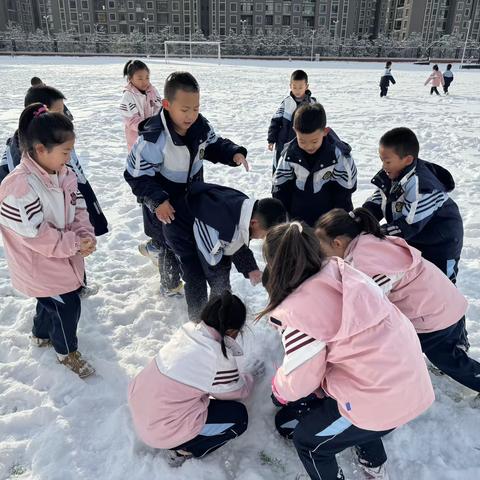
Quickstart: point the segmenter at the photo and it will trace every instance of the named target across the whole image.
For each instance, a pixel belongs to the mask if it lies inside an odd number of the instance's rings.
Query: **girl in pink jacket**
[[[126,138],[129,153],[138,137],[138,126],[144,120],[158,113],[161,107],[161,97],[157,90],[150,82],[150,71],[147,65],[143,62],[139,60],[129,60],[125,65],[123,73],[129,83],[124,87],[124,92],[119,107],[124,121]]]
[[[436,95],[440,95],[440,94],[437,87],[441,86],[440,85],[444,86],[444,79],[442,74],[439,70],[438,64],[433,66],[433,70],[431,74],[427,79],[424,85],[431,83],[432,87],[430,92],[431,96],[435,91]]]
[[[158,354],[135,378],[129,386],[129,404],[137,434],[148,445],[155,448],[172,450],[172,459],[176,467],[189,457],[202,457],[242,434],[247,428],[248,418],[245,406],[234,399],[247,398],[253,386],[253,375],[240,372],[237,361],[244,353],[235,340],[246,322],[246,308],[239,298],[226,291],[222,296],[212,298],[202,312],[200,324],[187,323],[178,330],[167,344],[162,347]],[[259,362],[251,369],[254,376],[263,373],[263,364]]]
[[[22,158],[20,163],[0,184],[0,227],[13,286],[25,295],[37,298],[36,313],[33,320],[32,343],[40,347],[53,345],[60,362],[83,378],[93,373],[94,369],[82,357],[77,348],[77,326],[81,312],[79,292],[83,284],[84,272],[84,258],[95,250],[96,241],[93,228],[89,221],[84,199],[78,191],[75,173],[66,167],[74,146],[75,137],[72,121],[61,113],[51,113],[41,103],[35,103],[25,108],[20,118],[18,131]]]
[[[387,478],[385,467],[386,457],[381,437],[423,413],[434,402],[434,394],[417,336],[411,323],[385,296],[380,288],[368,277],[338,258],[324,259],[313,229],[297,222],[273,227],[266,236],[264,251],[269,273],[266,286],[270,302],[260,316],[268,314],[271,323],[281,331],[285,353],[282,366],[278,369],[272,382],[273,396],[286,406],[277,414],[276,425],[282,435],[292,437],[301,461],[311,478],[317,480],[335,480],[344,478],[334,455],[355,445],[359,464],[369,478]]]
[[[390,300],[395,305],[410,319],[418,334],[425,355],[436,367],[460,383],[480,393],[480,363],[468,357],[467,353],[459,346],[467,305],[465,298],[443,272],[430,262],[421,257],[421,252],[408,245],[406,241],[398,237],[387,237],[382,234],[377,219],[367,210],[360,207],[349,213],[341,209],[334,209],[321,217],[316,225],[316,234],[324,254],[344,258],[346,262],[370,277],[382,288]]]

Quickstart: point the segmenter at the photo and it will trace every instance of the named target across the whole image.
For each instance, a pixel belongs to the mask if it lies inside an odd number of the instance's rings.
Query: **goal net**
[[[183,57],[196,58],[202,57],[205,58],[217,58],[220,62],[221,56],[221,42],[217,41],[164,41],[165,61],[167,64],[168,59],[176,57],[179,58]]]

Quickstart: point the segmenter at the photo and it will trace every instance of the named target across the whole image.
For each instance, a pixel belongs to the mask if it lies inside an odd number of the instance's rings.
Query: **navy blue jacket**
[[[407,167],[395,181],[390,180],[384,171],[380,170],[371,181],[378,188],[363,206],[371,211],[378,220],[385,218],[387,222],[382,228],[386,234],[399,236],[407,240],[411,245],[420,250],[425,258],[432,261],[449,260],[460,258],[463,242],[463,222],[457,204],[449,197],[448,192],[453,191],[455,185],[452,175],[444,167],[417,158],[411,165]]]
[[[287,145],[281,157],[273,179],[272,196],[282,202],[289,215],[290,219],[300,219],[313,226],[320,216],[334,208],[343,208],[349,211],[353,208],[351,196],[356,189],[357,170],[351,154],[351,147],[346,143],[340,140],[334,131],[330,129],[321,146],[312,156],[300,148],[296,138]]]

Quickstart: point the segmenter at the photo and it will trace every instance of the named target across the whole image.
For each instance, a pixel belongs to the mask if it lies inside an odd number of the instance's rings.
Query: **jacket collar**
[[[398,177],[393,181],[390,179],[383,169],[381,170],[372,178],[371,183],[373,184],[385,192],[389,192],[393,184],[397,184],[402,187],[409,181],[411,177],[415,174],[417,165],[417,158],[412,163],[412,164],[403,169]]]
[[[52,181],[50,174],[37,163],[28,153],[24,153],[21,160],[21,163],[28,172],[40,178],[45,185],[50,188],[55,188],[56,186]],[[58,173],[59,181],[59,185],[62,185],[64,179],[71,175],[75,175],[68,170],[65,165]]]

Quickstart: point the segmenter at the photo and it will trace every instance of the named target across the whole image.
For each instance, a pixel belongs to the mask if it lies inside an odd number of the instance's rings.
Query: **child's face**
[[[300,148],[309,154],[314,154],[321,146],[323,142],[324,137],[327,135],[327,131],[324,129],[318,129],[311,133],[306,133],[296,132],[297,141]]]
[[[134,73],[130,79],[130,82],[138,89],[144,91],[150,86],[150,75],[149,71],[145,70],[139,70]]]
[[[306,91],[308,88],[308,83],[304,80],[295,80],[290,82],[290,87],[291,91],[296,98],[301,99],[305,96]]]
[[[53,102],[48,109],[50,111],[48,112],[59,113],[64,113],[64,104],[63,99],[60,99]]]
[[[393,180],[397,179],[402,171],[408,166],[412,164],[414,158],[411,154],[404,157],[400,157],[394,150],[393,148],[380,145],[379,148],[379,155],[382,162],[382,167],[385,172],[390,179]]]
[[[74,147],[75,139],[72,134],[72,138],[61,144],[59,144],[50,149],[48,149],[42,144],[35,145],[35,158],[38,164],[48,173],[53,174],[61,170],[70,160],[71,153]]]
[[[165,98],[162,102],[163,107],[168,111],[176,132],[181,135],[185,135],[189,129],[197,119],[199,114],[200,98],[200,94],[197,92],[189,92],[182,90],[178,90],[175,95],[174,99],[170,102]]]

